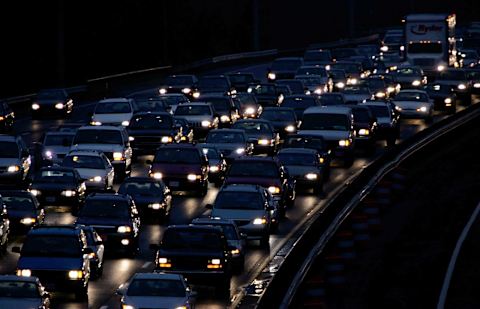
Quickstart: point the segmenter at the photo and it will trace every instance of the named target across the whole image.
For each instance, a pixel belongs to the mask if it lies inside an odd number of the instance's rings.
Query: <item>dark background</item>
[[[261,49],[305,47],[312,43],[334,40],[351,35],[362,35],[374,32],[381,27],[400,26],[402,17],[411,12],[429,12],[456,13],[458,24],[464,24],[475,19],[480,12],[480,3],[476,0],[462,0],[423,1],[401,0],[396,2],[381,0],[337,0],[333,1],[275,0],[157,0],[79,1],[53,0],[49,1],[17,1],[13,3],[2,1],[0,5],[1,52],[0,66],[3,77],[0,98],[32,92],[44,87],[77,85],[84,83],[86,79],[116,73],[158,66],[185,63],[217,55]],[[258,41],[255,45],[254,29],[258,29]]]

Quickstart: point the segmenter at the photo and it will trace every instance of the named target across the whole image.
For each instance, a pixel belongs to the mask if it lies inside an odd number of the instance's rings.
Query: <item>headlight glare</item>
[[[122,152],[114,152],[113,155],[113,160],[117,161],[122,160],[124,159],[123,154]]]
[[[305,175],[305,178],[309,180],[316,180],[318,177],[318,175],[314,173],[309,173]]]
[[[7,170],[10,173],[18,172],[20,169],[20,167],[16,165],[11,165],[13,166],[9,166]]]
[[[350,146],[351,143],[350,140],[346,139],[348,140],[339,140],[339,146],[343,147],[347,147]]]
[[[276,74],[271,72],[269,73],[268,74],[268,79],[273,80],[277,79],[276,78]]]
[[[72,190],[65,190],[61,192],[61,195],[67,197],[72,197],[76,195],[76,191]]]
[[[62,103],[57,103],[56,105],[55,103],[55,108],[58,109],[59,109],[59,110],[64,108],[64,104]]]
[[[130,226],[120,226],[117,228],[117,232],[120,233],[130,233],[132,230]]]
[[[36,222],[36,218],[22,218],[20,221],[21,224],[28,225],[34,224]]]
[[[32,274],[30,269],[18,269],[17,272],[17,276],[28,277],[30,277]]]
[[[150,175],[155,179],[161,179],[163,178],[163,174],[159,172],[155,172]]]
[[[263,225],[267,223],[267,220],[264,218],[256,218],[253,220],[253,224],[256,225]]]
[[[245,149],[243,148],[239,148],[235,150],[236,154],[239,154],[240,155],[245,153]]]
[[[31,107],[33,110],[37,110],[40,109],[40,105],[36,103],[33,103],[31,106]]]
[[[71,279],[82,279],[83,277],[83,271],[79,270],[72,270],[68,272],[68,277]]]
[[[420,86],[421,85],[421,81],[419,80],[414,80],[412,83],[412,85],[416,87],[416,86]]]
[[[270,186],[269,188],[268,186],[268,191],[272,194],[279,194],[280,192],[280,188],[276,186]]]
[[[371,132],[367,129],[361,129],[358,131],[359,135],[369,135],[370,133]]]
[[[212,123],[209,121],[206,120],[201,122],[202,127],[210,127]]]
[[[290,133],[295,132],[295,126],[291,125],[289,125],[285,127],[285,131]]]
[[[171,143],[173,140],[173,138],[169,136],[164,136],[161,138],[161,142],[164,143]]]

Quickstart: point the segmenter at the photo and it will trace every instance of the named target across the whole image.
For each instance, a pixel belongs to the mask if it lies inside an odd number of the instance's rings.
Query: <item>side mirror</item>
[[[15,247],[12,247],[11,251],[14,253],[19,253],[21,252],[21,248],[17,246],[13,246]]]
[[[160,246],[157,244],[150,244],[149,247],[151,250],[159,250]]]
[[[205,207],[207,209],[213,209],[213,205],[211,204],[206,204]]]

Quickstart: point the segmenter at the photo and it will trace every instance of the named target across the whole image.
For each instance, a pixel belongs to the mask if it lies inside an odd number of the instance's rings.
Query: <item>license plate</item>
[[[56,197],[49,196],[47,197],[46,198],[46,202],[47,202],[51,203],[56,201]]]
[[[179,186],[179,182],[177,181],[170,181],[169,184],[169,186],[174,187],[178,187]]]

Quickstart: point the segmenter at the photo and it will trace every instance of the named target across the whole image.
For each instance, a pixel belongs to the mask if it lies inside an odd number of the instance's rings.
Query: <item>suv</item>
[[[86,198],[84,207],[80,210],[75,224],[85,225],[94,227],[97,232],[105,243],[107,247],[115,247],[125,249],[127,253],[133,255],[138,251],[139,247],[140,217],[134,202],[132,198],[128,195],[112,193],[93,193]]]
[[[216,115],[213,107],[210,103],[198,102],[194,103],[187,103],[179,105],[175,110],[174,115],[177,118],[181,118],[186,119],[193,129],[195,137],[205,137],[209,130],[213,129],[218,128],[219,122],[218,115]]]
[[[325,106],[323,107],[311,107],[305,110],[303,120],[300,127],[299,134],[305,134],[323,136],[327,143],[328,148],[331,150],[334,156],[343,159],[346,166],[352,166],[354,159],[354,141],[355,135],[353,114],[350,108],[342,106]]]
[[[98,127],[92,126],[85,126],[78,129],[72,143],[72,146],[71,150],[95,150],[102,151],[110,161],[114,168],[116,178],[122,180],[131,173],[132,155],[132,149],[130,145],[128,133],[125,128],[121,127],[107,126]]]
[[[100,100],[95,107],[91,120],[90,124],[96,126],[105,125],[120,126],[120,125],[125,127],[129,125],[129,122],[134,112],[135,108],[134,104],[134,100],[130,98],[111,98],[109,99]]]
[[[17,275],[26,277],[37,276],[48,290],[73,291],[78,299],[86,299],[88,294],[88,285],[90,278],[90,262],[89,255],[93,252],[87,245],[86,237],[83,231],[78,227],[71,225],[47,226],[43,225],[32,228],[27,235],[22,248],[13,246],[12,251],[16,253],[20,253],[20,257],[17,263]]]
[[[0,183],[13,185],[22,183],[26,180],[30,170],[31,164],[31,159],[28,148],[21,136],[5,135],[0,135]]]
[[[232,274],[232,265],[231,249],[228,245],[227,241],[221,228],[212,226],[184,225],[174,225],[168,227],[164,232],[162,240],[159,245],[154,244],[149,247],[157,250],[155,261],[155,269],[161,272],[182,274],[192,283],[196,283],[206,285],[215,285],[225,298],[229,298],[230,292],[230,281]]]

